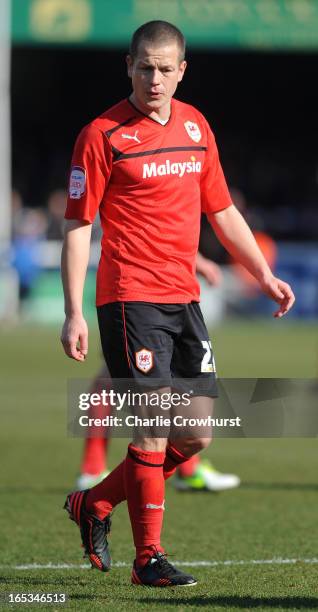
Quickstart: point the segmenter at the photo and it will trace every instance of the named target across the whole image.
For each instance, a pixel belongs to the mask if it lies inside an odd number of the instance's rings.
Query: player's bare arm
[[[78,361],[84,361],[88,351],[88,330],[87,325],[82,313],[82,307],[83,291],[89,256],[91,232],[91,224],[82,221],[74,220],[66,220],[65,234],[62,252],[61,269],[65,303],[65,321],[62,329],[61,340],[65,352],[67,356]]]
[[[280,305],[278,309],[274,314],[273,317],[280,318],[290,310],[294,303],[295,297],[291,288],[286,282],[274,276],[257,244],[252,232],[244,219],[235,206],[233,205],[225,209],[216,213],[208,215],[209,220],[218,238],[228,252],[252,274],[258,281],[263,292]]]

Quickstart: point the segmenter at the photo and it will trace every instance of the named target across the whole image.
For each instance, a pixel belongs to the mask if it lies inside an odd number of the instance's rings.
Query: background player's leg
[[[85,438],[81,463],[80,474],[76,482],[76,488],[79,490],[87,489],[95,485],[102,480],[108,475],[107,470],[107,454],[109,439],[109,431],[107,436],[100,437],[94,433],[94,428],[89,428],[89,436]],[[110,382],[110,376],[107,367],[103,366],[91,385],[90,392],[100,394],[101,390],[109,388]],[[89,407],[89,418],[97,417],[102,418],[111,414],[111,406],[99,406]]]
[[[92,479],[100,477],[101,474],[106,471],[107,467],[105,454],[108,446],[108,438],[91,438],[87,437],[84,441],[83,454],[81,464],[81,477],[90,476]]]
[[[186,478],[193,475],[194,474],[197,467],[200,462],[200,459],[197,453],[191,457],[191,458],[184,462],[180,464],[178,469],[178,473],[181,478]]]

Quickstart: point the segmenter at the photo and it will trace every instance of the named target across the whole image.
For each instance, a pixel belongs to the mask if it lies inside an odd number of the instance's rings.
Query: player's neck
[[[155,111],[149,111],[149,109],[141,103],[138,100],[133,92],[129,97],[129,99],[134,106],[141,112],[145,115],[156,121],[160,123],[164,123],[168,121],[170,117],[171,111],[171,100],[166,104],[159,109]]]

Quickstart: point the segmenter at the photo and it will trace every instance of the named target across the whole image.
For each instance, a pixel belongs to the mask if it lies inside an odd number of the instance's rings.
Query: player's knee
[[[163,438],[156,438],[154,437],[150,438],[134,436],[133,443],[136,447],[146,451],[155,452],[164,452],[166,448],[167,440]]]
[[[183,440],[181,445],[179,445],[182,453],[189,457],[193,455],[198,453],[208,447],[211,441],[211,438],[203,438],[197,437],[195,438],[188,438]]]
[[[211,438],[199,438],[196,440],[198,449],[196,452],[199,452],[207,448],[210,444],[212,440]]]

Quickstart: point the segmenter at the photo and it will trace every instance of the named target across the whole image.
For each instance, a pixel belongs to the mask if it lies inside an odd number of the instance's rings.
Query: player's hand
[[[81,316],[71,316],[66,318],[62,330],[61,337],[61,341],[65,352],[67,356],[80,362],[84,361],[88,351],[88,328],[85,319]]]
[[[268,279],[264,280],[261,284],[262,291],[272,299],[280,305],[279,309],[272,315],[276,318],[280,318],[286,314],[290,310],[293,305],[295,301],[295,297],[293,292],[290,286],[285,282],[278,278],[272,276]]]

